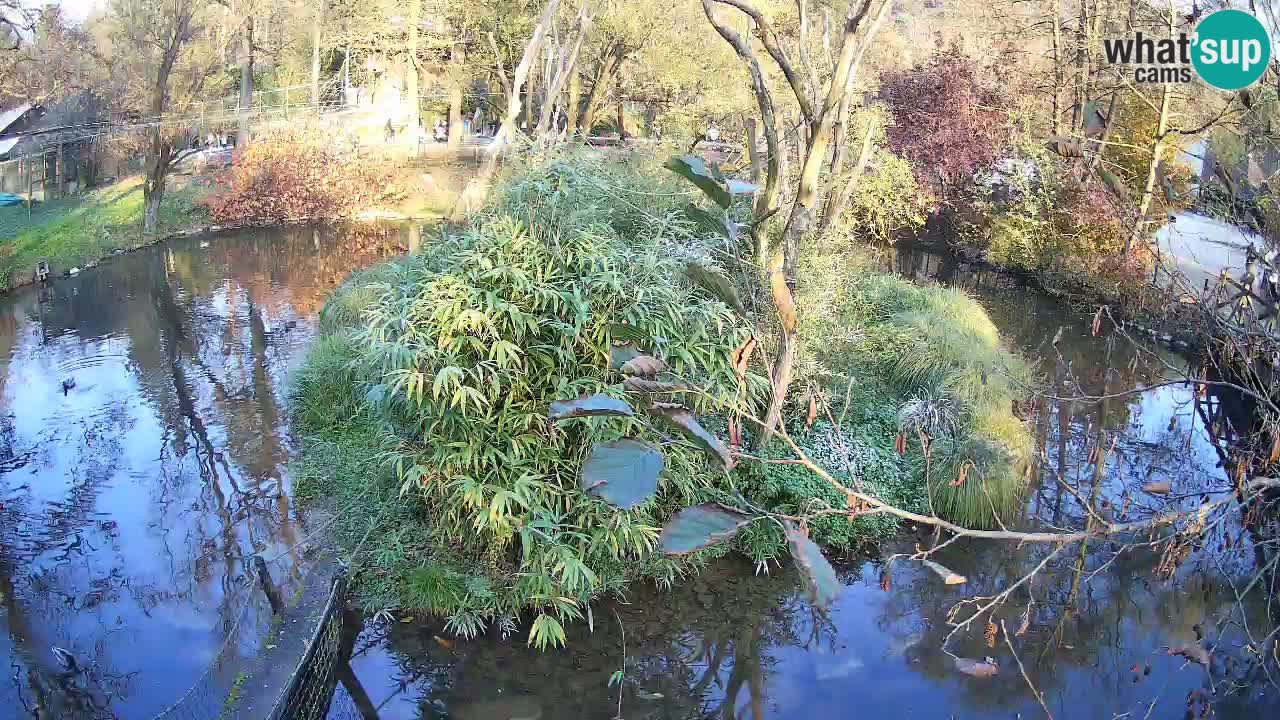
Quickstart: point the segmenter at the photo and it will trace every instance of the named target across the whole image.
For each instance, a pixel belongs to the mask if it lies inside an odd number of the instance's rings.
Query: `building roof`
[[[11,125],[23,117],[27,112],[31,110],[32,105],[26,104],[0,113],[0,135]]]

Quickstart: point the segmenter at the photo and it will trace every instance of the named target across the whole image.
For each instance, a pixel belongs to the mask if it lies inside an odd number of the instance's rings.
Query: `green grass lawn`
[[[31,274],[39,261],[47,260],[54,274],[102,258],[118,248],[126,248],[140,244],[142,240],[143,195],[141,177],[134,177],[81,195],[35,204],[29,219],[26,206],[0,208],[0,290],[6,290]],[[199,211],[195,206],[196,189],[176,178],[161,205],[158,232],[162,235],[193,224],[199,219]]]

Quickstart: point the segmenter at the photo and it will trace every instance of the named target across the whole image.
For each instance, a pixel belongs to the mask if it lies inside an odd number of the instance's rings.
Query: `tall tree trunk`
[[[1157,128],[1152,138],[1150,160],[1147,169],[1143,192],[1140,199],[1135,220],[1131,232],[1127,238],[1123,250],[1123,257],[1128,260],[1133,246],[1142,240],[1145,234],[1146,219],[1149,211],[1165,146],[1165,140],[1168,130],[1168,120],[1171,97],[1171,84],[1163,85]]]
[[[498,155],[512,134],[521,110],[521,88],[529,76],[531,67],[543,40],[555,16],[560,0],[548,0],[538,23],[534,29],[521,60],[514,71],[508,101],[507,112],[503,120],[497,136],[490,145],[489,158],[483,173],[485,175],[491,174]]]
[[[566,116],[565,136],[571,138],[576,134],[578,117],[580,111],[581,91],[581,75],[575,67],[570,75],[565,112]]]
[[[576,62],[590,23],[588,5],[582,4],[576,24],[576,35],[571,48],[567,45],[562,47],[559,59],[555,66],[546,94],[536,133],[539,138],[554,130],[555,111],[560,102],[561,93],[568,75],[576,75]]]
[[[837,191],[833,189],[829,194],[827,203],[824,209],[822,224],[824,230],[830,227],[843,212],[868,163],[874,147],[874,134],[877,126],[874,121],[869,124],[864,136],[860,152],[852,172],[842,188]]]
[[[406,123],[409,129],[408,136],[413,143],[415,153],[421,134],[420,126],[419,73],[419,27],[421,23],[421,0],[410,0],[408,11],[408,39],[406,51],[405,90]]]
[[[856,31],[870,7],[872,0],[861,0],[861,7],[855,12],[860,0],[851,0],[840,52],[830,80],[822,107],[818,109],[803,158],[796,198],[782,235],[782,248],[769,261],[770,284],[780,320],[779,343],[772,370],[772,394],[760,440],[761,447],[769,442],[781,418],[781,413],[793,374],[798,343],[795,333],[796,326],[795,291],[799,245],[811,227],[820,197],[819,178],[831,139],[835,115],[845,93],[857,52]]]
[[[463,86],[464,82],[463,69],[465,58],[465,48],[461,41],[453,43],[451,50],[451,75],[448,136],[448,149],[455,152],[460,148],[463,132],[462,110],[463,98]]]
[[[1052,106],[1054,133],[1060,135],[1064,133],[1062,122],[1063,104],[1062,93],[1065,88],[1064,51],[1062,44],[1061,21],[1061,7],[1060,0],[1054,0],[1051,7],[1052,17],[1052,52],[1054,71]]]
[[[310,97],[311,105],[317,109],[321,101],[320,92],[321,47],[322,31],[326,10],[327,0],[318,0],[317,7],[313,17],[312,38],[311,78]]]
[[[1143,192],[1140,199],[1132,231],[1127,238],[1123,250],[1123,258],[1128,259],[1134,245],[1141,241],[1145,234],[1146,219],[1150,208],[1165,146],[1172,94],[1171,85],[1166,83],[1162,88],[1161,99],[1157,126],[1152,139],[1150,157]],[[1179,17],[1175,9],[1174,0],[1169,0],[1168,6],[1169,18],[1169,39],[1173,39],[1176,32],[1176,23]]]
[[[834,181],[842,175],[847,153],[847,144],[849,117],[854,86],[866,51],[888,14],[892,3],[887,1],[882,3],[872,23],[859,45],[857,55],[850,70],[844,93],[841,99],[834,129],[834,138],[830,173]],[[842,211],[849,192],[833,192],[828,194],[820,226],[822,230],[828,229]],[[863,155],[869,152],[867,142],[871,137],[869,132],[862,151]],[[855,180],[845,184],[845,188],[851,192]],[[855,173],[855,178],[861,173],[860,167]],[[865,161],[860,161],[860,165],[865,165]]]
[[[537,74],[536,69],[531,68],[527,80],[527,87],[525,93],[526,99],[523,112],[522,126],[526,131],[531,133],[535,126],[533,118],[536,100],[537,84]]]
[[[582,110],[578,125],[580,132],[585,136],[589,136],[594,125],[595,115],[602,103],[609,87],[611,86],[615,72],[626,55],[625,47],[615,42],[608,49],[599,64],[585,105]]]
[[[617,114],[617,125],[619,138],[623,140],[631,137],[631,133],[627,130],[626,123],[625,102],[623,98],[619,97],[616,104]]]
[[[169,102],[169,78],[187,37],[193,12],[188,8],[173,19],[173,27],[167,38],[168,42],[162,50],[149,105],[149,115],[155,122],[149,130],[148,149],[145,156],[143,192],[144,198],[143,235],[150,237],[155,235],[158,225],[158,213],[163,197],[173,152],[165,137],[161,123]]]
[[[253,47],[254,21],[252,13],[246,17],[242,33],[239,104],[238,128],[236,143],[237,148],[242,149],[247,146],[249,139],[249,126],[253,95],[253,66],[254,62]]]

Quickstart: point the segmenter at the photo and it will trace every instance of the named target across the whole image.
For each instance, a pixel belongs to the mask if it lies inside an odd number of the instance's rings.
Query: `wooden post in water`
[[[273,614],[278,615],[282,614],[284,606],[277,590],[273,584],[266,562],[261,555],[254,555],[253,557],[260,584],[269,601]]]

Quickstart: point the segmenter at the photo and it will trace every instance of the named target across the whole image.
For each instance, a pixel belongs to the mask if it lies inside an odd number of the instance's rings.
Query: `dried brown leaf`
[[[945,585],[957,585],[967,583],[967,578],[934,561],[928,560],[921,560],[922,564],[942,578]]]
[[[626,375],[653,378],[666,369],[666,365],[660,359],[647,355],[639,355],[625,362],[621,367],[622,373]]]

